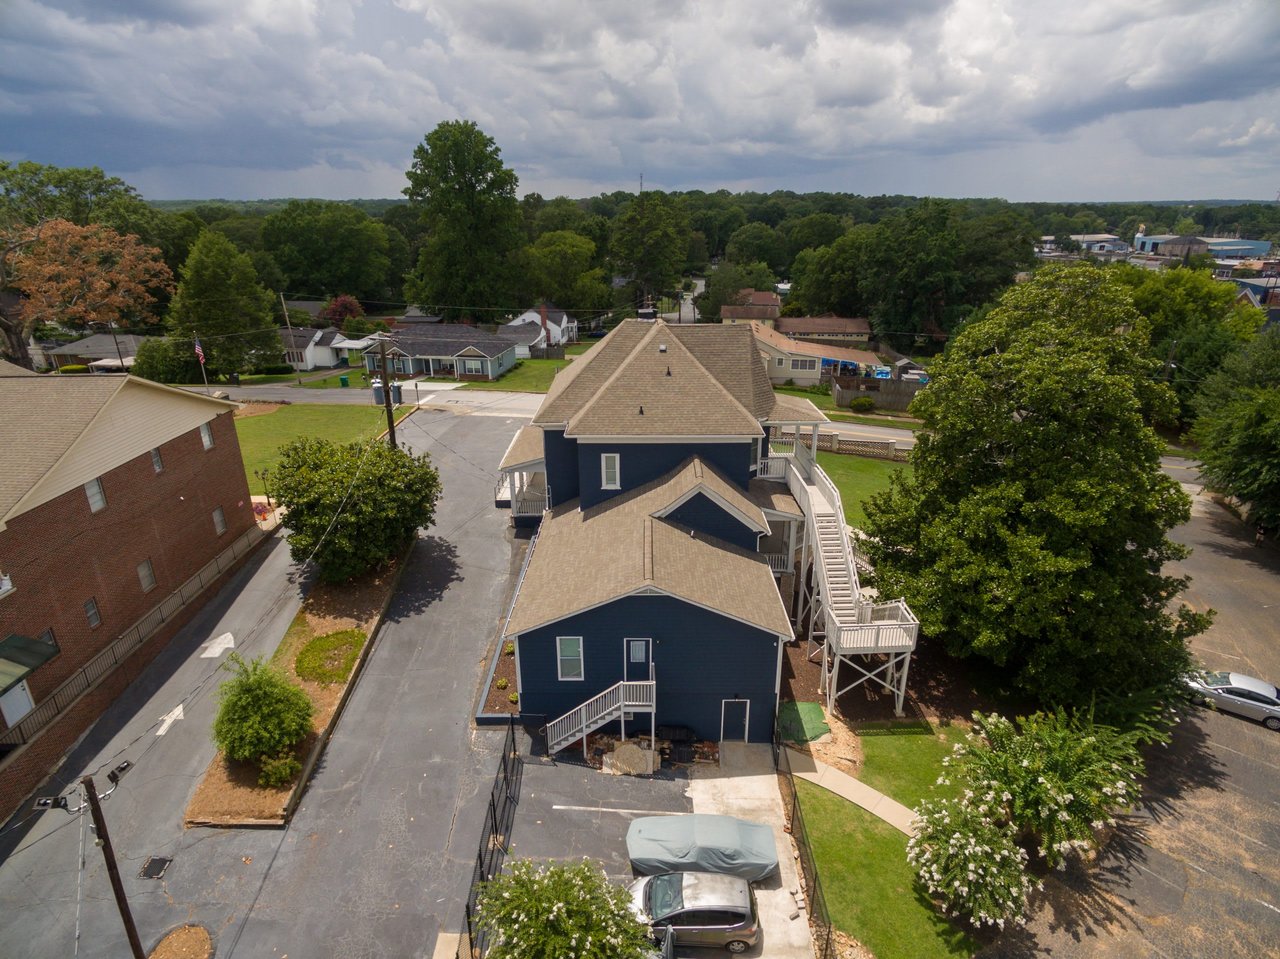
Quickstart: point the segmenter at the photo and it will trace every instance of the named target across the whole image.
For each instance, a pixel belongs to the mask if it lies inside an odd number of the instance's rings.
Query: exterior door
[[[648,681],[651,677],[652,651],[652,638],[625,638],[624,643],[624,678],[630,682],[639,682]]]
[[[23,680],[0,696],[0,712],[10,729],[14,726],[34,708],[34,703],[28,689],[27,682]]]
[[[724,699],[722,703],[721,726],[720,742],[746,742],[748,729],[750,704],[748,699]]]

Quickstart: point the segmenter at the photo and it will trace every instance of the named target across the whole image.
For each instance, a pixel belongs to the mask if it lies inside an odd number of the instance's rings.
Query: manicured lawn
[[[471,389],[542,393],[546,393],[556,372],[568,365],[571,360],[541,359],[528,359],[518,361],[515,367],[496,381],[467,382],[462,388]]]
[[[840,411],[824,411],[831,420],[839,422],[906,430],[916,432],[923,428],[923,423],[913,418],[905,417],[891,417],[887,414],[878,416],[856,414]]]
[[[282,383],[297,383],[298,373],[280,374],[241,374],[240,379],[240,385],[248,386],[277,384]]]
[[[577,356],[583,354],[595,344],[596,340],[589,340],[581,342],[567,345],[565,348],[566,356]]]
[[[385,411],[379,407],[348,406],[307,404],[282,406],[270,413],[238,418],[235,423],[251,494],[257,495],[262,493],[262,481],[254,476],[254,470],[273,469],[280,461],[279,446],[301,436],[318,437],[341,443],[373,438],[386,428]]]
[[[859,807],[814,784],[797,779],[796,786],[832,924],[865,944],[880,959],[928,959],[971,956],[978,946],[964,931],[950,924],[917,889],[914,873],[906,860],[906,836]]]
[[[818,453],[818,463],[830,477],[840,493],[848,524],[859,528],[866,517],[861,504],[874,493],[887,488],[890,476],[896,469],[910,469],[906,464],[890,461],[820,451]]]
[[[858,779],[914,810],[925,799],[953,795],[957,788],[953,785],[934,788],[937,779],[943,771],[942,761],[964,737],[963,731],[955,726],[930,728],[924,724],[909,724],[867,723],[857,728],[864,754],[864,765]]]
[[[303,387],[307,389],[334,389],[341,388],[339,376],[347,376],[351,388],[358,388],[362,386],[360,370],[352,371],[344,369],[336,370],[330,375],[321,378],[304,380]]]
[[[774,387],[774,392],[802,398],[810,400],[817,408],[825,412],[837,410],[833,397],[830,392],[824,393],[812,393],[808,390],[803,388]]]

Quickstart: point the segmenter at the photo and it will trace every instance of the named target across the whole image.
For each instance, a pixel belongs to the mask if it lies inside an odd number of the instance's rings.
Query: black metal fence
[[[481,959],[488,953],[489,935],[476,922],[476,907],[482,884],[493,878],[500,872],[510,845],[510,833],[518,803],[523,764],[517,748],[515,720],[513,716],[509,724],[489,800],[465,907],[465,929],[461,937],[457,954],[458,959]]]
[[[803,890],[807,903],[816,959],[835,959],[836,949],[834,934],[818,870],[808,836],[802,808],[786,748],[775,726],[772,744],[774,763],[778,776],[785,818],[798,851]]]

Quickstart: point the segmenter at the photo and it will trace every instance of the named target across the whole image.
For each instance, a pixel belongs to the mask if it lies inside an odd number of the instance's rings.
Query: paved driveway
[[[1177,729],[1172,746],[1152,752],[1143,807],[1120,829],[1095,873],[1065,877],[1065,885],[1050,883],[1048,900],[1037,912],[1026,935],[1013,936],[980,955],[1184,959],[1275,956],[1280,942],[1280,736],[1251,721],[1201,710]],[[1253,547],[1251,531],[1222,508],[1197,495],[1191,522],[1175,531],[1174,538],[1195,548],[1178,571],[1193,576],[1186,600],[1199,609],[1216,608],[1215,625],[1191,644],[1206,666],[1280,678],[1280,550]]]
[[[260,637],[246,652],[270,652],[297,608],[297,588],[291,587],[292,605],[273,602],[245,606],[238,626],[224,618],[226,604],[238,607],[245,595],[223,597],[187,628],[64,767],[63,783],[118,752],[139,762],[105,809],[144,946],[178,923],[198,920],[214,933],[218,956],[382,957],[430,956],[438,930],[457,929],[485,807],[478,801],[492,783],[500,735],[471,728],[482,660],[504,612],[520,555],[491,496],[497,463],[521,420],[421,410],[398,431],[405,444],[431,453],[445,483],[435,525],[418,543],[365,671],[293,823],[287,830],[182,830],[181,813],[213,751],[208,735],[214,708],[211,683],[163,740],[145,731],[214,661],[197,657],[198,644],[227,628]],[[76,907],[78,830],[63,812],[42,814],[20,848],[0,864],[0,956],[72,956]],[[81,957],[127,955],[100,856],[91,846],[83,878]],[[287,552],[281,542],[247,588],[273,596],[287,584]],[[162,881],[136,879],[144,858],[152,853],[174,858]]]

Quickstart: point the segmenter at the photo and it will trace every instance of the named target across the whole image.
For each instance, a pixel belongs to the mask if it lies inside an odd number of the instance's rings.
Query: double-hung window
[[[84,484],[84,488],[86,493],[91,512],[96,513],[100,511],[106,507],[107,501],[103,487],[100,478],[96,478]]]
[[[141,587],[144,593],[149,591],[155,587],[157,583],[154,571],[153,565],[150,559],[146,559],[137,565],[137,572]]]
[[[223,508],[220,506],[214,509],[212,516],[214,527],[216,532],[219,536],[226,532],[227,525]]]
[[[793,371],[814,371],[817,367],[817,363],[816,359],[800,359],[792,358],[790,366]]]
[[[158,474],[163,472],[164,466],[160,448],[153,448],[150,453],[154,472]]]
[[[582,637],[557,637],[557,657],[558,679],[562,681],[580,681],[584,679],[584,671],[582,641]]]
[[[200,425],[200,431],[203,447],[206,451],[212,449],[214,445],[214,438],[210,424],[206,422]]]
[[[83,605],[89,627],[96,628],[101,622],[101,615],[95,598],[91,597]]]
[[[601,455],[601,488],[606,489],[620,489],[620,454],[614,453],[606,453]]]

